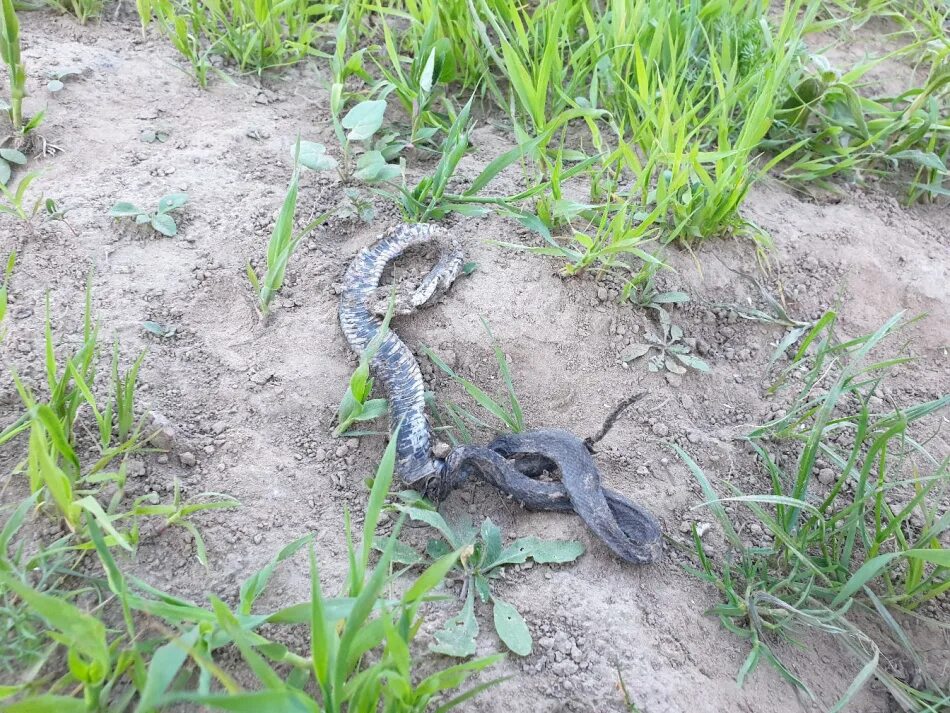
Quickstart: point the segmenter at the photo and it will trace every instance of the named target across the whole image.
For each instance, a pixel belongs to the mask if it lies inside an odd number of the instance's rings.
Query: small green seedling
[[[678,304],[684,304],[690,301],[689,295],[684,292],[676,291],[659,292],[654,289],[648,288],[630,296],[631,301],[643,308],[662,309],[665,305]]]
[[[580,541],[544,540],[534,537],[519,538],[504,547],[501,530],[487,517],[479,529],[470,521],[462,521],[452,526],[426,501],[412,490],[399,494],[403,502],[394,506],[397,511],[407,514],[411,519],[423,522],[438,530],[443,539],[429,539],[424,556],[404,544],[396,550],[394,559],[402,564],[417,565],[436,560],[451,552],[461,550],[462,554],[454,569],[463,575],[462,597],[465,601],[459,614],[449,620],[443,629],[435,633],[436,644],[430,648],[435,652],[456,657],[468,657],[475,653],[479,627],[474,613],[475,593],[482,603],[492,602],[494,628],[502,642],[515,654],[525,656],[531,654],[533,642],[527,625],[515,607],[492,593],[492,583],[503,576],[505,566],[525,563],[529,558],[538,564],[574,562],[585,550]],[[376,542],[378,550],[385,546],[383,539]]]
[[[347,388],[337,412],[337,426],[333,432],[333,437],[342,437],[348,430],[355,422],[373,421],[387,413],[388,403],[385,398],[371,399],[374,380],[370,375],[370,364],[387,336],[392,315],[394,311],[395,303],[393,294],[382,324],[376,335],[362,352],[358,366],[350,378]]]
[[[341,178],[344,179],[344,172],[336,159],[326,153],[326,147],[322,144],[309,141],[301,141],[300,152],[300,164],[309,169],[317,172],[337,170]],[[337,208],[335,215],[342,219],[358,218],[366,223],[371,223],[376,215],[372,202],[368,200],[360,189],[352,186],[344,187],[344,193],[348,201]],[[362,178],[369,177],[371,183],[382,172],[386,172],[398,167],[383,168],[377,165],[372,171],[364,174],[358,168],[356,178]]]
[[[460,112],[449,129],[442,147],[440,159],[432,176],[423,177],[411,190],[407,185],[400,186],[398,194],[383,193],[399,205],[406,220],[412,222],[420,222],[443,219],[450,212],[455,211],[470,217],[484,216],[489,210],[484,206],[456,203],[446,199],[446,191],[460,161],[468,150],[469,144],[471,98]]]
[[[12,174],[12,168],[15,164],[21,166],[27,164],[27,158],[23,153],[15,149],[9,148],[0,148],[0,184],[6,185],[10,179]]]
[[[31,207],[27,208],[24,202],[27,189],[38,176],[38,172],[31,172],[21,177],[15,188],[0,182],[0,193],[6,202],[0,202],[0,213],[6,213],[17,217],[24,222],[29,222],[35,216],[43,202],[43,196],[38,197]]]
[[[646,342],[630,344],[621,354],[621,359],[626,363],[649,355],[651,351],[657,350],[648,360],[648,369],[653,372],[665,370],[678,375],[686,374],[687,367],[704,372],[710,372],[710,367],[704,360],[690,353],[691,347],[685,342],[682,329],[673,323],[667,309],[657,306],[661,330],[659,335],[648,331],[645,335]]]
[[[389,61],[389,66],[377,61],[377,65],[405,111],[411,118],[410,142],[415,146],[431,144],[436,133],[441,129],[445,129],[450,122],[448,116],[434,112],[435,99],[440,96],[439,87],[449,85],[455,78],[455,62],[451,40],[446,37],[438,37],[438,15],[432,15],[418,44],[413,50],[415,56],[411,59],[400,56],[392,31],[384,19],[382,24],[385,46]],[[409,63],[408,71],[403,71],[403,65]]]
[[[137,6],[139,11],[144,37],[145,27],[154,17],[175,48],[189,63],[196,81],[201,88],[206,88],[209,74],[214,68],[210,60],[211,47],[204,48],[201,41],[201,30],[202,20],[206,17],[204,12],[184,15],[179,14],[175,3],[170,0],[137,0]]]
[[[164,196],[160,199],[157,210],[152,214],[131,203],[121,201],[115,204],[109,211],[109,216],[117,218],[133,218],[136,224],[149,224],[156,231],[168,237],[173,237],[177,235],[178,227],[175,220],[168,214],[183,207],[188,200],[188,195],[184,193],[177,193]]]
[[[364,148],[363,153],[359,155],[352,169],[352,178],[368,184],[375,184],[393,181],[401,175],[401,168],[389,162],[395,159],[407,143],[398,139],[398,134],[391,132],[377,135],[382,126],[387,105],[384,99],[363,101],[351,108],[340,122],[340,126],[347,131],[342,142],[346,159],[344,167],[349,172],[348,164],[352,153],[352,142],[361,141]]]
[[[331,109],[334,128],[342,149],[342,161],[338,162],[326,153],[326,147],[322,144],[306,141],[301,142],[300,163],[311,170],[318,171],[337,170],[341,180],[348,183],[354,180],[370,185],[374,185],[393,181],[402,175],[401,166],[391,163],[407,145],[395,132],[379,133],[382,126],[387,105],[384,99],[362,101],[355,105],[340,120],[339,115],[343,108],[342,86],[335,84],[331,92]]]
[[[77,235],[75,229],[70,225],[66,219],[66,215],[74,207],[60,205],[57,201],[51,198],[45,198],[43,202],[45,209],[45,220],[51,222],[60,222],[66,226],[71,231],[73,235]]]
[[[208,568],[207,552],[205,543],[198,529],[188,518],[195,513],[207,510],[233,508],[240,507],[240,502],[228,495],[212,492],[204,492],[186,499],[182,498],[180,483],[176,477],[174,481],[173,499],[170,504],[157,503],[158,496],[154,492],[149,494],[148,500],[136,504],[134,514],[140,516],[158,516],[166,519],[162,529],[173,526],[183,527],[194,537],[196,557],[204,567]]]
[[[329,213],[324,213],[312,221],[301,231],[295,235],[293,231],[296,211],[299,182],[299,166],[303,143],[298,140],[295,155],[294,168],[282,208],[273,229],[268,245],[266,259],[266,270],[263,276],[259,277],[250,263],[246,266],[246,274],[258,298],[258,305],[262,315],[267,316],[270,304],[283,285],[286,267],[290,257],[303,238],[327,219]]]
[[[65,14],[73,15],[81,25],[85,25],[89,19],[100,16],[102,12],[103,0],[46,0],[46,3],[51,7]]]
[[[3,323],[5,318],[8,304],[8,286],[15,264],[16,256],[16,252],[11,252],[7,260],[2,282],[0,282],[0,341],[2,341],[6,333]]]
[[[497,420],[503,428],[512,433],[518,433],[525,430],[524,414],[515,390],[506,355],[497,342],[486,320],[482,317],[482,325],[492,342],[492,346],[499,373],[505,386],[507,403],[497,401],[475,383],[458,374],[433,351],[425,345],[421,345],[421,350],[431,361],[437,367],[463,388],[468,395],[482,411]],[[457,442],[453,431],[457,431],[464,443],[472,441],[466,421],[473,426],[488,429],[496,429],[498,424],[490,424],[464,407],[450,402],[446,402],[442,405],[446,410],[455,428],[446,429],[446,434],[453,442]],[[466,263],[462,271],[470,275],[476,268],[475,263]],[[439,421],[439,409],[434,409],[434,417]]]
[[[170,130],[164,129],[144,129],[139,136],[139,140],[145,143],[164,143],[170,138]]]
[[[57,69],[49,72],[49,76],[50,80],[47,84],[47,88],[49,92],[54,93],[61,91],[65,88],[65,80],[69,77],[80,76],[80,70],[69,68],[64,69]]]
[[[357,218],[363,222],[368,224],[372,223],[375,217],[375,210],[373,202],[366,197],[363,192],[356,188],[350,187],[344,188],[344,193],[349,202],[340,206],[337,210],[336,216],[345,219]]]
[[[171,326],[162,324],[151,320],[146,320],[142,322],[143,329],[161,339],[172,338],[177,332],[177,327],[172,325]]]

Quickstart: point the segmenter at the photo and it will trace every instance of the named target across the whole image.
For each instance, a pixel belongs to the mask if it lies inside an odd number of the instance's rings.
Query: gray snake
[[[391,426],[400,425],[396,435],[396,472],[407,485],[439,500],[474,475],[495,486],[529,509],[577,513],[592,531],[623,561],[642,564],[654,561],[661,553],[661,528],[654,515],[613,490],[603,488],[588,444],[569,432],[555,429],[541,429],[499,436],[487,446],[459,445],[443,459],[432,456],[430,430],[425,414],[424,386],[421,371],[410,350],[392,330],[387,331],[370,365],[388,393]],[[374,244],[361,250],[348,266],[343,279],[339,315],[343,332],[353,352],[362,353],[382,327],[387,301],[379,285],[386,266],[410,248],[435,241],[442,247],[441,258],[412,293],[397,295],[395,313],[406,314],[436,302],[460,274],[464,260],[462,250],[439,228],[427,224],[399,225],[383,234]],[[541,481],[540,474],[557,471],[561,482]]]

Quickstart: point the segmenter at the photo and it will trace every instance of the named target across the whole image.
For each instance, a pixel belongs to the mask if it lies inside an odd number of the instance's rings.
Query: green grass
[[[930,200],[949,195],[947,161],[950,151],[950,74],[947,68],[950,45],[945,45],[930,60],[929,73],[923,85],[909,88],[896,96],[869,96],[861,87],[863,76],[878,63],[870,60],[842,73],[817,57],[782,107],[767,144],[777,149],[796,146],[782,169],[782,176],[791,182],[835,188],[829,179],[836,176],[859,180],[869,175],[899,178],[903,168],[907,202]]]
[[[874,350],[906,324],[899,313],[871,335],[846,341],[836,338],[835,313],[827,313],[805,338],[783,376],[796,379],[799,391],[787,415],[753,430],[747,437],[772,488],[766,493],[745,494],[729,484],[726,493],[717,493],[699,466],[679,446],[673,446],[701,485],[706,501],[702,506],[721,527],[731,554],[720,561],[711,560],[695,530],[693,539],[700,567],[690,570],[717,588],[723,601],[711,610],[727,629],[748,642],[750,651],[737,676],[740,685],[763,659],[813,699],[809,686],[780,657],[778,642],[795,643],[820,633],[833,636],[854,653],[861,671],[831,710],[843,710],[874,676],[909,711],[937,710],[948,694],[924,663],[901,622],[904,614],[917,612],[923,604],[950,590],[950,553],[942,543],[950,522],[938,507],[947,492],[950,460],[931,455],[917,433],[930,433],[916,422],[946,411],[950,397],[890,410],[873,401],[889,371],[908,360],[904,358],[873,358]],[[725,508],[725,504],[739,509],[772,536],[771,546],[748,546]],[[893,676],[886,663],[888,654],[896,649],[911,661],[925,686],[920,691]],[[831,463],[834,481],[823,488],[817,484],[819,458]],[[792,445],[798,454],[797,463],[781,462],[779,454]],[[869,618],[878,620],[875,627],[865,625]]]
[[[317,53],[315,45],[332,10],[332,6],[300,0],[286,0],[282,2],[243,0],[147,0],[136,3],[143,27],[149,26],[154,15],[162,29],[172,40],[174,45],[190,63],[200,86],[205,87],[211,66],[209,55],[214,54],[224,57],[241,73],[261,73],[267,70],[291,65]]]
[[[75,17],[81,25],[85,25],[88,20],[102,16],[103,0],[46,0],[50,7],[64,14],[69,14]]]
[[[311,232],[326,220],[329,214],[323,214],[314,219],[300,231],[295,232],[294,228],[299,189],[299,168],[301,144],[298,139],[295,150],[293,171],[281,209],[272,231],[267,248],[265,267],[263,274],[259,276],[249,263],[246,268],[246,274],[257,298],[258,307],[262,315],[268,316],[271,303],[283,286],[287,264],[300,242]]]
[[[9,285],[16,261],[16,254],[14,250],[8,256],[4,267],[2,283],[0,281],[0,342],[1,344],[6,334],[4,322],[7,312],[9,296]]]
[[[328,59],[332,77],[329,108],[343,155],[338,163],[322,147],[314,165],[337,169],[344,183],[370,186],[399,205],[406,221],[438,220],[455,211],[471,217],[492,211],[515,218],[540,233],[546,244],[533,251],[564,259],[566,272],[576,274],[591,268],[629,273],[624,296],[641,301],[640,291],[662,266],[664,245],[734,235],[750,237],[762,248],[769,246],[768,234],[744,215],[743,206],[754,183],[772,171],[793,185],[833,187],[836,182],[888,175],[901,179],[908,202],[945,197],[950,137],[945,9],[937,0],[881,0],[858,4],[789,0],[774,9],[764,0],[680,1],[642,0],[554,1],[530,5],[513,0],[404,0],[384,6],[364,0],[349,0],[337,7],[285,4],[250,19],[242,0],[217,4],[193,0],[189,10],[156,11],[179,48],[206,79],[209,52],[227,53],[243,68],[281,65],[259,59],[279,44],[277,27],[306,27],[302,42],[282,51]],[[929,73],[925,81],[896,96],[872,96],[862,78],[883,59],[873,57],[839,71],[830,68],[823,54],[809,49],[820,30],[842,43],[871,18],[888,22],[900,47],[889,55]],[[501,155],[491,176],[520,163],[528,189],[509,196],[479,196],[488,181],[476,180],[472,190],[452,193],[448,184],[470,143],[472,97],[481,99],[481,110],[509,125],[519,150]],[[397,186],[408,164],[435,155],[439,162],[418,184]],[[351,184],[349,213],[371,218],[366,201]],[[383,129],[387,103],[403,112]],[[587,201],[565,197],[586,190]],[[157,0],[160,7],[180,0]]]
[[[179,48],[207,78],[209,52],[230,56],[242,70],[280,66],[309,55],[329,58],[333,81],[331,109],[336,125],[353,98],[377,102],[393,96],[405,112],[405,144],[449,155],[458,141],[450,135],[460,97],[475,91],[509,119],[519,144],[531,146],[529,175],[547,181],[556,164],[596,157],[583,173],[593,202],[612,214],[629,208],[642,234],[655,234],[661,243],[740,233],[766,243],[768,237],[741,214],[750,186],[777,163],[788,181],[801,183],[909,167],[908,199],[934,198],[945,193],[947,144],[945,8],[933,0],[915,3],[880,0],[858,6],[789,0],[775,13],[764,0],[725,0],[717,3],[609,0],[588,3],[560,0],[530,6],[513,0],[407,0],[383,7],[365,0],[350,0],[337,7],[296,3],[248,7],[244,0],[146,3],[146,22],[154,10]],[[898,54],[916,53],[918,63],[931,68],[927,82],[897,97],[866,96],[859,80],[877,59],[829,75],[821,55],[810,56],[803,41],[817,30],[846,32],[873,17],[893,21],[896,36],[912,38]],[[584,213],[570,217],[571,230],[586,235],[601,217]],[[537,210],[548,213],[559,189],[551,182],[540,195],[520,198],[541,203]],[[352,168],[344,155],[343,176],[383,166],[395,157],[391,149],[382,164],[366,154],[366,166]],[[350,139],[336,126],[346,155]],[[555,227],[556,216],[541,216],[548,229]],[[332,54],[314,48],[333,42]]]
[[[7,68],[9,79],[9,102],[5,102],[3,107],[6,111],[14,132],[21,131],[23,126],[23,100],[26,95],[26,70],[21,58],[20,49],[19,22],[13,0],[4,0],[0,6],[0,54]]]
[[[887,7],[919,32],[912,44],[931,73],[926,83],[898,97],[870,97],[859,80],[877,60],[868,60],[807,93],[816,81],[815,62],[803,43],[817,30],[841,31],[862,21],[863,14],[854,8],[843,18],[826,19],[819,3],[791,0],[777,13],[767,13],[768,3],[752,0],[706,3],[649,0],[578,3],[566,0],[527,6],[510,0],[451,0],[439,3],[413,0],[385,12],[410,22],[400,40],[385,28],[384,41],[391,62],[433,46],[433,37],[439,37],[439,66],[448,66],[462,91],[475,91],[508,117],[526,158],[528,178],[544,183],[541,191],[518,199],[537,215],[531,222],[549,244],[537,251],[565,258],[568,271],[579,272],[591,266],[632,273],[630,289],[651,279],[662,260],[658,247],[673,241],[692,242],[729,234],[747,235],[767,247],[768,235],[741,213],[751,185],[777,166],[785,180],[798,184],[895,172],[907,166],[907,200],[940,197],[946,190],[946,44],[939,7],[932,3]],[[365,77],[374,92],[381,84],[395,87],[414,127],[421,109],[412,105],[411,74],[420,72],[418,61],[396,79],[388,68],[378,81]],[[564,167],[591,159],[575,176],[590,192],[589,204],[564,200]],[[376,8],[364,2],[357,14],[368,17]],[[434,47],[420,56],[437,57]]]
[[[0,193],[5,202],[0,202],[0,214],[13,215],[32,229],[32,220],[38,212],[44,200],[42,195],[36,198],[31,206],[27,201],[27,192],[33,182],[38,176],[38,172],[30,172],[20,177],[15,187],[0,182]]]
[[[525,430],[524,414],[515,390],[506,355],[495,339],[484,317],[481,322],[492,343],[492,349],[505,392],[505,399],[496,399],[471,380],[459,375],[429,347],[422,345],[421,350],[431,362],[461,387],[469,398],[480,409],[481,417],[470,410],[449,400],[437,403],[434,395],[427,395],[428,404],[433,412],[433,417],[440,431],[444,431],[453,444],[473,442],[471,428],[480,428],[488,431],[499,426],[515,434]]]
[[[28,578],[21,562],[0,552],[0,582],[3,586],[0,610],[11,606],[17,616],[7,620],[8,631],[44,640],[33,655],[52,665],[65,653],[70,665],[53,679],[40,675],[41,665],[19,670],[20,682],[3,690],[8,711],[155,711],[186,702],[217,710],[377,711],[380,701],[391,711],[422,711],[437,703],[446,712],[497,682],[489,680],[460,693],[455,692],[469,676],[498,662],[499,656],[489,656],[416,675],[409,647],[421,623],[419,609],[460,557],[457,550],[440,557],[393,595],[393,583],[401,575],[390,568],[400,524],[391,535],[378,562],[369,568],[369,556],[383,502],[392,480],[395,452],[395,441],[384,454],[371,491],[359,547],[355,546],[347,524],[349,570],[345,591],[339,596],[328,595],[320,578],[318,560],[311,536],[306,536],[282,548],[266,566],[242,582],[233,608],[211,593],[205,606],[183,600],[122,572],[96,519],[86,519],[85,527],[101,566],[100,576],[83,575],[95,603],[88,609],[75,602],[78,591],[64,591],[43,579]],[[274,611],[261,611],[256,604],[278,566],[306,547],[309,551],[311,591],[309,599]],[[306,651],[296,652],[258,632],[267,623],[271,632],[284,627],[305,627],[311,644]],[[217,654],[231,646],[239,653],[242,665],[258,684],[248,691],[214,661]],[[5,545],[16,535],[33,502],[27,499],[8,519],[1,536]],[[19,647],[14,655],[23,658],[27,653]],[[105,626],[106,618],[123,623]]]
[[[396,441],[391,440],[373,480],[358,540],[345,514],[348,571],[341,591],[329,591],[321,579],[315,544],[309,535],[290,543],[242,583],[231,607],[212,593],[205,604],[187,601],[124,572],[122,550],[134,552],[141,543],[141,522],[148,518],[187,529],[194,538],[196,560],[210,568],[205,540],[192,519],[206,509],[238,507],[235,499],[214,492],[185,496],[176,482],[171,502],[159,502],[154,494],[132,500],[125,495],[126,459],[149,440],[135,405],[137,378],[144,354],[124,370],[118,343],[112,350],[111,381],[95,378],[99,362],[99,326],[93,314],[89,287],[75,348],[66,354],[57,351],[49,316],[46,321],[45,386],[38,392],[12,374],[23,403],[23,414],[0,433],[0,442],[25,454],[3,487],[8,492],[28,490],[31,494],[0,510],[0,669],[10,674],[0,692],[4,711],[138,712],[166,710],[187,703],[217,710],[376,712],[381,701],[388,711],[450,710],[498,682],[489,678],[460,691],[468,678],[501,660],[493,655],[442,668],[428,664],[421,673],[411,648],[422,623],[422,608],[460,558],[461,550],[446,552],[413,577],[393,565],[402,520],[397,522],[376,563],[370,564],[377,528],[393,477]],[[278,565],[309,548],[310,592],[305,600],[268,612],[257,605]],[[282,631],[306,629],[310,646],[294,651],[279,641]],[[66,534],[51,542],[39,537],[44,519],[63,523]],[[257,682],[247,690],[235,681],[232,650],[239,657],[237,666]],[[13,261],[3,281],[3,308]],[[225,670],[220,660],[227,654],[231,661]]]

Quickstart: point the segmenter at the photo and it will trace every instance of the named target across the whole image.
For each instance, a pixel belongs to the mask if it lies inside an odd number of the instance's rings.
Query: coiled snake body
[[[391,425],[401,424],[397,434],[397,474],[407,485],[439,500],[470,477],[477,476],[511,496],[528,509],[577,513],[594,533],[623,560],[640,564],[652,562],[661,553],[661,529],[653,515],[614,491],[603,488],[587,443],[565,430],[542,429],[500,436],[487,446],[459,445],[443,459],[432,456],[429,426],[425,416],[424,386],[421,372],[411,351],[392,330],[388,330],[370,365],[389,396]],[[460,274],[464,259],[461,249],[434,225],[400,225],[385,232],[375,244],[360,251],[345,273],[339,311],[341,326],[351,348],[360,355],[380,330],[387,305],[387,292],[378,287],[386,266],[411,247],[437,241],[442,248],[441,258],[413,293],[397,295],[394,312],[403,315],[436,302]],[[561,482],[538,481],[542,472],[560,472]]]

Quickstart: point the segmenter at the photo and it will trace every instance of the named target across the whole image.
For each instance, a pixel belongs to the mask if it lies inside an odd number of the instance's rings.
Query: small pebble
[[[190,452],[185,452],[180,454],[179,459],[182,465],[186,467],[194,467],[197,462],[196,456]]]
[[[669,429],[667,425],[663,423],[659,422],[653,425],[652,430],[653,434],[659,437],[666,437],[669,433]]]
[[[129,477],[141,477],[146,475],[146,468],[143,462],[136,460],[128,460],[126,466],[126,471]]]

